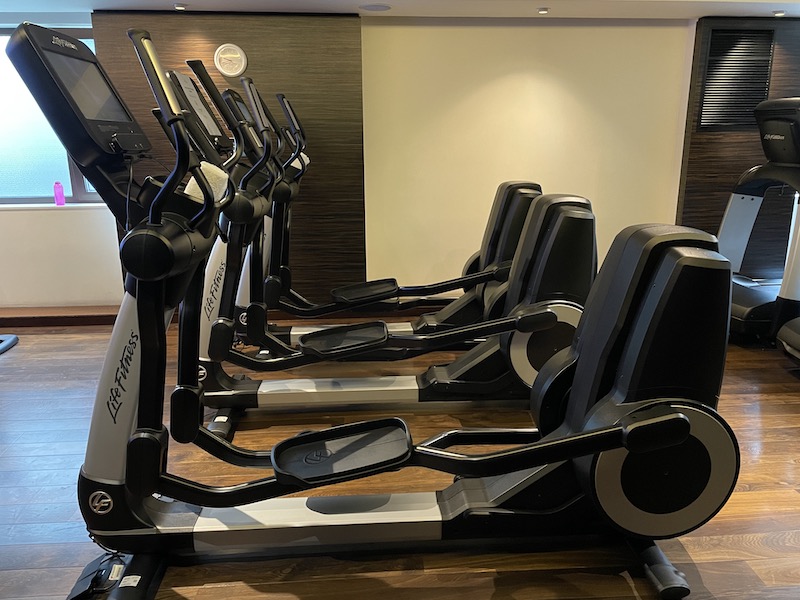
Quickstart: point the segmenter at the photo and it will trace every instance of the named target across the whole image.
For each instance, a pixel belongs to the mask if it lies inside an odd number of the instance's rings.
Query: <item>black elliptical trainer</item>
[[[572,345],[546,363],[534,385],[530,406],[540,429],[474,429],[450,431],[415,445],[402,419],[386,418],[304,433],[278,443],[271,451],[245,450],[224,442],[201,427],[202,390],[196,379],[197,330],[203,256],[210,252],[213,233],[205,233],[208,217],[220,212],[199,166],[192,166],[188,141],[178,141],[174,176],[154,199],[150,216],[134,227],[123,248],[123,258],[132,268],[101,376],[78,491],[79,505],[92,538],[111,552],[89,564],[68,598],[87,598],[110,591],[109,599],[153,598],[166,565],[175,560],[200,560],[220,555],[275,556],[383,549],[404,551],[477,545],[482,551],[509,540],[554,545],[567,538],[602,534],[627,540],[663,600],[682,598],[690,592],[687,583],[654,542],[688,533],[711,519],[728,500],[738,476],[739,452],[732,430],[716,412],[724,366],[728,329],[731,272],[729,262],[716,252],[716,238],[700,231],[669,225],[631,226],[617,235],[589,296]],[[295,492],[416,465],[459,476],[442,491],[371,496],[296,497]],[[170,435],[179,443],[193,443],[228,463],[273,469],[273,475],[233,486],[213,487],[172,475],[167,469]],[[46,55],[52,32],[24,23],[13,35],[7,52],[36,95],[57,96],[68,90]],[[148,33],[138,30],[129,32],[158,102],[176,138],[186,138]],[[178,384],[171,398],[170,433],[163,424],[166,348],[165,321],[179,300],[182,305]],[[177,188],[177,176],[191,170],[204,194],[202,205]],[[63,60],[95,63],[78,40],[67,38],[77,54],[62,49]],[[501,450],[468,455],[449,449],[459,444],[511,446]],[[119,386],[119,356],[125,357],[125,387]],[[95,92],[115,93],[105,76]],[[84,131],[65,128],[60,133],[79,138]],[[224,197],[227,186],[219,180],[214,193]],[[310,454],[336,460],[305,461]],[[169,236],[158,236],[160,225],[168,227]]]

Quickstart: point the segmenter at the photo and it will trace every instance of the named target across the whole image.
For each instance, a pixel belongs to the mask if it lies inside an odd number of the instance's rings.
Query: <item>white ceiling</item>
[[[728,16],[771,17],[774,10],[784,10],[787,17],[800,17],[800,0],[788,2],[764,0],[556,0],[297,0],[183,0],[189,11],[275,12],[346,13],[385,18],[400,17],[526,18],[547,19],[572,18],[657,19],[694,19],[706,16]],[[13,26],[26,19],[51,26],[68,25],[88,25],[90,12],[95,9],[124,10],[173,10],[174,0],[26,0],[23,11],[19,0],[0,0],[0,26]],[[391,9],[379,12],[371,12],[361,7],[370,4],[383,4]],[[549,15],[541,16],[537,11],[543,7],[549,7]]]

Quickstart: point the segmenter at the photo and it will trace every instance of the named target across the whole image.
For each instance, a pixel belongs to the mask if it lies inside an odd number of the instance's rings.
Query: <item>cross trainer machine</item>
[[[240,554],[268,556],[329,553],[360,549],[487,548],[515,542],[533,543],[599,533],[620,536],[631,545],[663,600],[682,598],[689,593],[688,583],[654,543],[694,530],[716,515],[732,493],[739,470],[739,452],[732,430],[715,411],[722,379],[729,319],[730,263],[716,252],[715,237],[687,228],[663,225],[631,226],[616,237],[590,294],[572,345],[548,362],[534,385],[530,406],[540,429],[454,430],[414,445],[402,419],[386,418],[304,433],[278,443],[271,451],[244,450],[222,441],[200,427],[202,392],[191,355],[197,353],[196,336],[181,336],[177,387],[171,398],[170,433],[163,424],[166,351],[165,322],[181,302],[181,328],[197,329],[203,260],[211,250],[215,220],[226,196],[225,172],[192,165],[183,117],[146,31],[129,32],[162,112],[176,139],[176,166],[150,205],[150,214],[127,234],[120,253],[130,275],[101,376],[77,495],[91,538],[112,552],[89,564],[68,597],[74,600],[109,591],[112,600],[153,598],[166,565],[172,560]],[[82,85],[101,88],[89,100],[123,106],[90,51],[75,39],[24,23],[16,30],[7,47],[9,56],[47,112],[59,103],[74,112]],[[291,493],[409,467],[420,466],[459,476],[447,489],[431,492],[365,496],[283,497]],[[217,457],[236,464],[273,468],[273,476],[222,488],[192,482],[167,472],[169,434],[179,443],[195,443]],[[449,450],[453,445],[511,444],[512,448],[475,455]],[[195,197],[178,190],[178,182],[191,170]],[[76,118],[57,124],[63,134],[70,125],[92,125],[93,119]],[[104,143],[106,160],[125,158]],[[75,72],[93,73],[94,80],[74,78]]]
[[[514,205],[508,201],[497,205],[498,212],[492,212],[485,232],[486,244],[484,252],[470,258],[465,276],[430,285],[399,287],[393,278],[345,286],[331,292],[331,301],[323,304],[312,304],[295,293],[290,294],[292,301],[298,303],[300,316],[315,317],[345,310],[367,309],[384,311],[405,309],[427,304],[428,297],[459,289],[467,289],[485,282],[503,280],[508,274],[502,263],[509,260],[514,251],[514,240],[524,219],[525,211],[510,212]],[[289,206],[296,195],[297,181],[302,174],[302,169],[286,170],[297,158],[304,144],[297,119],[285,97],[279,95],[284,112],[290,120],[290,129],[296,142],[294,151],[284,164],[278,164],[278,170],[288,176],[277,182],[270,199],[269,215],[272,224],[271,249],[268,265],[268,277],[290,281],[285,256],[288,252]],[[190,66],[214,104],[229,123],[236,119],[231,110],[235,105],[239,110],[239,117],[252,118],[258,138],[261,142],[260,149],[271,163],[279,162],[281,132],[252,80],[241,78],[249,105],[249,112],[244,114],[242,102],[230,90],[226,91],[229,102],[217,90],[200,61],[189,61]],[[441,324],[465,324],[477,320],[482,311],[463,300],[456,308],[442,316]],[[525,182],[503,184],[498,193],[507,194],[524,184],[541,191],[538,185]],[[256,327],[264,325],[264,315],[249,314],[257,308],[251,302],[246,321],[256,323]],[[232,259],[236,260],[237,273],[242,269],[243,251],[237,248],[235,257],[225,252],[226,265]],[[264,215],[254,212],[249,223],[235,223],[253,229],[261,225]],[[260,309],[276,308],[278,294],[267,292],[267,305]],[[265,285],[262,280],[258,285],[251,277],[249,293]],[[258,237],[253,233],[247,237],[247,243],[252,243]],[[435,327],[440,321],[428,321],[428,329]],[[457,309],[459,317],[451,316]],[[252,258],[253,263],[258,264],[258,258]],[[275,288],[267,283],[266,289]],[[443,303],[440,298],[435,304]]]
[[[226,212],[228,228],[227,242],[216,241],[215,249],[227,247],[224,262],[214,262],[214,251],[207,269],[206,292],[203,304],[204,317],[201,328],[201,350],[236,361],[237,353],[231,350],[233,327],[230,319],[219,319],[216,307],[223,304],[232,309],[232,287],[238,279],[236,275],[242,254],[242,242],[251,239],[247,232],[261,222],[261,214],[266,203],[263,196],[244,193],[241,189],[246,178],[246,173],[239,185],[240,190],[231,203],[233,210]],[[377,326],[379,336],[372,343],[366,333],[377,328],[370,326],[340,327],[315,336],[314,353],[298,352],[283,345],[273,338],[273,349],[286,355],[260,362],[272,370],[294,366],[329,357],[339,358],[353,351],[352,345],[342,346],[339,340],[358,337],[359,342],[355,349],[361,357],[364,344],[372,347],[378,344],[394,344],[393,350],[403,350],[403,354],[395,353],[397,358],[406,357],[411,351],[407,348],[400,348],[404,344],[412,344],[418,352],[421,347],[430,347],[467,336],[486,335],[497,330],[506,330],[517,324],[515,319],[507,320],[508,326],[495,319],[475,327],[453,329],[440,336],[415,336],[407,339],[396,335],[384,340],[383,325]],[[538,185],[534,189],[524,188],[524,184],[511,183],[501,186],[502,193],[495,204],[493,213],[504,215],[501,223],[498,216],[487,229],[482,255],[504,257],[509,254],[513,243],[525,225],[520,224],[524,210],[530,206],[531,198],[539,195]],[[565,299],[582,300],[587,292],[596,267],[593,227],[593,220],[585,237],[591,241],[585,248],[578,233],[568,240],[572,256],[566,259],[568,252],[561,252],[562,258],[561,263],[551,265],[547,262],[547,268],[537,267],[552,277],[554,272],[562,273],[564,278],[570,280],[568,285],[558,286],[558,277],[544,284],[556,288],[549,293]],[[187,89],[193,94],[191,81],[185,83],[186,78],[170,71],[169,78],[174,83],[179,83],[174,90],[183,107],[188,130],[192,139],[203,137],[203,123],[213,123],[213,117],[201,102],[187,102],[187,96],[181,91]],[[551,238],[556,241],[570,227],[551,218],[549,223],[543,216],[547,211],[540,210],[541,215],[531,221],[541,230],[553,229],[559,232]],[[559,205],[561,209],[571,205],[590,210],[585,200],[560,197],[541,202],[543,206]],[[264,124],[272,119],[259,118],[259,132],[263,137],[264,154],[268,155],[271,134],[274,134],[275,125],[270,128]],[[223,168],[222,159],[215,152],[210,141],[198,145],[199,151],[212,162]],[[540,253],[547,255],[553,240],[546,243],[537,237],[527,243],[532,252],[537,245]],[[268,112],[250,83],[248,95],[255,111]],[[530,270],[535,273],[537,262],[527,258],[527,253],[522,253],[525,260],[519,259],[519,264],[531,264]],[[494,306],[483,307],[483,317],[489,321],[495,311]],[[514,287],[519,290],[531,276],[518,274],[518,280]],[[206,80],[208,75],[195,60],[192,68]],[[443,322],[428,320],[425,332],[432,331]],[[215,102],[221,101],[209,81],[210,90]],[[517,306],[519,291],[510,305]],[[272,338],[264,331],[261,339]],[[256,204],[248,210],[244,208],[249,204]],[[578,272],[586,277],[573,277]],[[227,113],[226,107],[220,105],[220,109]],[[252,364],[254,359],[242,358]],[[503,298],[502,293],[497,292],[496,296]],[[568,221],[561,210],[560,216]],[[574,260],[576,255],[585,259]],[[569,265],[581,265],[577,269]],[[324,353],[319,349],[325,345]],[[232,120],[229,114],[225,119]],[[495,263],[499,269],[501,263]],[[218,335],[221,328],[223,335]],[[227,274],[230,266],[232,272]],[[522,197],[523,188],[526,194]],[[321,337],[325,342],[320,344]],[[193,114],[199,110],[201,114]]]
[[[718,233],[720,250],[731,262],[734,271],[731,328],[732,332],[762,336],[773,341],[784,323],[800,315],[800,219],[793,217],[782,280],[759,281],[739,274],[755,221],[768,190],[778,187],[787,187],[796,191],[800,189],[800,98],[785,98],[768,100],[759,103],[755,110],[762,146],[768,162],[750,169],[741,176],[732,193]]]
[[[449,364],[433,366],[418,376],[394,376],[315,379],[303,378],[261,380],[228,376],[220,357],[203,357],[202,315],[200,371],[204,388],[204,405],[220,410],[212,419],[211,429],[227,437],[243,410],[253,408],[281,411],[332,409],[383,409],[432,408],[445,403],[448,410],[470,409],[482,403],[499,408],[527,406],[531,386],[543,364],[571,342],[595,273],[594,219],[588,201],[577,196],[551,194],[537,197],[530,206],[511,268],[502,319],[487,321],[483,325],[507,321],[506,331],[497,333],[478,343]],[[275,370],[307,364],[320,358],[337,358],[342,344],[347,346],[352,335],[358,342],[366,325],[321,330],[302,337],[299,348],[284,356],[260,359],[239,355],[237,363],[260,371]],[[476,326],[446,330],[430,336],[391,335],[384,344],[398,344],[398,356],[413,356],[415,350],[409,343],[416,339],[422,348],[425,341],[473,330]],[[536,315],[550,315],[550,322],[539,321],[535,329],[524,331],[513,322],[517,317],[532,318]]]
[[[495,316],[545,298],[583,302],[596,269],[596,255],[589,203],[582,199],[561,196],[542,199],[538,211],[530,221],[526,221],[529,206],[541,194],[537,185],[520,182],[508,182],[499,188],[478,260],[481,267],[492,264],[498,267],[511,255],[523,227],[536,227],[534,236],[526,242],[518,262],[514,285],[494,282],[477,285],[449,307],[458,306],[455,310],[427,315],[417,323],[417,331],[432,332],[443,325],[473,320],[465,315],[465,308],[487,320]],[[341,343],[336,342],[358,336],[363,341],[366,328],[348,327],[316,335],[312,353],[288,349],[262,330],[261,339],[270,349],[270,359],[253,358],[231,348],[234,333],[232,291],[242,254],[241,245],[233,242],[251,239],[246,232],[254,222],[229,221],[227,241],[218,240],[208,264],[204,302],[204,317],[201,323],[201,354],[211,357],[203,360],[203,373],[211,375],[218,385],[205,381],[220,396],[236,392],[234,403],[252,405],[243,396],[252,393],[252,385],[239,382],[234,390],[228,386],[230,380],[218,364],[226,360],[255,369],[273,370],[296,366],[323,358],[343,358]],[[413,353],[405,344],[413,344],[416,354],[441,343],[431,336],[401,337],[395,328],[377,356],[384,359],[400,359]],[[276,127],[258,92],[250,80],[242,79],[254,114],[262,113],[258,120],[258,129],[264,140],[262,147],[268,149]],[[191,67],[223,114],[227,112],[213,84],[199,61],[191,61]],[[576,225],[579,220],[569,216],[569,209],[580,213],[589,228]],[[462,329],[442,337],[453,339],[475,330]],[[257,225],[261,220],[258,211],[238,212],[253,217]],[[258,315],[256,319],[248,318],[249,323],[263,323],[266,317]],[[505,289],[510,288],[515,292],[503,303]],[[555,349],[568,344],[570,337],[561,335],[564,339]],[[531,294],[526,285],[534,286],[539,294]],[[366,355],[360,349],[356,357],[362,359]],[[505,312],[500,313],[496,307],[505,305]],[[342,381],[337,381],[337,390],[346,391],[341,388]],[[227,317],[220,318],[219,306]],[[207,114],[200,122],[214,118]],[[252,337],[258,337],[260,332],[250,332]],[[573,329],[577,321],[576,316],[571,324]],[[231,109],[241,101],[229,104]],[[530,294],[523,300],[524,291]]]
[[[507,257],[515,239],[516,245],[507,282],[480,284],[463,296],[475,308],[479,297],[485,298],[480,326],[454,327],[434,334],[444,320],[426,319],[420,327],[424,334],[404,334],[378,323],[332,328],[305,335],[298,348],[290,348],[266,332],[254,332],[270,350],[268,355],[251,356],[233,348],[233,287],[243,251],[238,241],[249,239],[245,231],[253,224],[230,220],[227,241],[217,240],[207,266],[200,331],[200,372],[205,392],[204,405],[218,410],[208,428],[228,439],[245,409],[258,407],[278,411],[298,411],[308,407],[357,408],[424,406],[428,408],[445,401],[449,409],[473,407],[476,402],[490,401],[494,407],[526,404],[530,387],[539,368],[550,356],[570,343],[597,267],[592,209],[586,199],[564,195],[541,196],[538,186],[513,181],[500,186],[492,212],[494,216],[486,230],[481,256]],[[453,363],[434,367],[419,376],[366,378],[303,379],[260,381],[244,377],[230,378],[222,364],[226,360],[257,371],[276,371],[326,360],[347,358],[397,360],[469,338],[514,329],[513,333],[491,336]],[[536,331],[521,331],[519,317],[530,323],[534,317],[533,310],[551,321],[537,320]],[[255,113],[262,104],[257,90],[250,89],[249,98]],[[263,146],[269,148],[267,121],[260,119],[259,131],[265,138]],[[203,82],[208,75],[194,63],[193,68]],[[264,316],[247,322],[265,322]],[[209,81],[212,98],[215,90]]]
[[[404,328],[390,327],[392,333],[431,333],[444,326],[465,325],[480,320],[500,316],[497,307],[502,305],[504,287],[498,282],[507,278],[510,261],[532,197],[541,191],[538,185],[521,182],[508,182],[500,186],[485,233],[483,245],[476,259],[479,272],[447,283],[447,288],[457,285],[468,289],[462,296],[437,313],[426,315]],[[289,201],[281,199],[292,194],[279,190],[281,179],[273,174],[270,205],[265,200],[266,192],[253,194],[238,193],[223,219],[226,235],[217,239],[207,270],[201,340],[202,352],[215,356],[217,361],[228,359],[235,363],[241,354],[232,348],[236,329],[234,298],[246,248],[253,248],[260,239],[259,229],[268,211],[274,216],[280,213],[280,205]],[[253,113],[257,115],[257,135],[262,141],[259,145],[262,155],[259,159],[263,164],[270,160],[270,148],[276,135],[277,125],[252,82],[242,78]],[[293,352],[265,329],[267,307],[264,303],[252,302],[245,313],[248,338],[268,348],[271,353],[280,355]],[[220,95],[200,61],[188,61],[191,67],[227,122],[235,123],[244,117],[240,109],[243,101],[230,89]],[[213,124],[214,118],[201,103],[188,104],[184,101],[184,109],[203,112],[196,121],[186,119],[192,134],[192,123],[200,130],[207,121]],[[370,351],[370,357],[384,359],[404,357],[397,350],[384,348],[381,352]],[[199,147],[209,161],[219,164],[221,159],[213,153],[208,142]],[[262,291],[257,272],[250,289]],[[418,304],[415,300],[403,303],[403,308]],[[181,81],[176,73],[170,72],[170,79]],[[530,191],[528,195],[515,194],[523,188]],[[277,165],[276,171],[282,173],[287,165]],[[255,153],[251,140],[249,154]],[[178,88],[179,100],[185,98]],[[272,256],[271,262],[281,257]],[[283,102],[288,112],[288,102]],[[241,180],[248,178],[250,171]]]

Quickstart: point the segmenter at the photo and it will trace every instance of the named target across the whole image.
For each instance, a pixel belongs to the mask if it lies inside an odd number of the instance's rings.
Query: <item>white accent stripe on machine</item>
[[[297,407],[304,403],[309,406],[332,405],[340,406],[350,404],[369,404],[380,402],[415,403],[419,401],[419,391],[416,376],[386,376],[361,378],[298,379],[266,380],[260,384],[258,392],[258,406],[277,409],[288,407]]]
[[[442,515],[434,492],[334,497],[289,498],[277,498],[235,508],[203,508],[193,530],[195,550],[199,552],[218,552],[248,550],[270,551],[285,548],[319,547],[416,541],[433,541],[441,539]]]

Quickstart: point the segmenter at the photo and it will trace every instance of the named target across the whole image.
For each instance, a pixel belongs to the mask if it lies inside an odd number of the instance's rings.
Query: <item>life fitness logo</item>
[[[62,48],[69,48],[75,50],[79,48],[73,43],[63,39],[56,36],[52,36],[51,43]]]
[[[110,495],[104,491],[97,491],[90,494],[88,501],[90,509],[95,513],[99,515],[104,515],[109,513],[113,508],[113,501]]]

